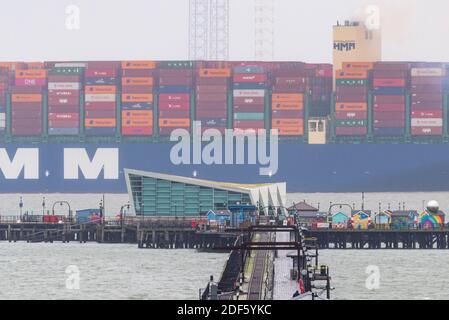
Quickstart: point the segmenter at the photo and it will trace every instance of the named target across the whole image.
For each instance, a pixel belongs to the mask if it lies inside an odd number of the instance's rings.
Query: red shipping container
[[[79,106],[69,106],[63,105],[53,106],[49,105],[48,108],[48,112],[51,113],[56,113],[60,112],[65,113],[79,113],[80,109]]]
[[[265,111],[265,107],[262,105],[234,105],[233,108],[234,112],[253,112],[262,113]]]
[[[441,77],[412,77],[411,80],[412,87],[414,85],[440,85],[440,87],[443,83],[443,78]]]
[[[93,78],[97,77],[101,78],[105,77],[106,78],[113,78],[117,76],[117,69],[115,68],[94,68],[89,66],[85,71],[85,77],[88,78]]]
[[[414,109],[413,111],[412,109],[411,116],[413,118],[442,118],[443,116],[443,111],[441,110],[418,110]]]
[[[443,101],[443,97],[442,94],[436,94],[418,93],[414,93],[411,95],[411,99],[412,103],[415,102],[425,102],[430,101],[437,102],[441,102]]]
[[[227,116],[227,111],[225,110],[198,110],[197,108],[196,114],[196,118],[199,119],[218,118],[226,118]]]
[[[116,103],[114,102],[86,102],[85,105],[85,109],[88,110],[115,110],[116,108]]]
[[[206,94],[210,93],[223,94],[227,94],[228,90],[228,87],[225,85],[219,86],[221,85],[200,85],[196,87],[196,92],[200,94],[206,93]]]
[[[416,109],[429,110],[442,110],[443,108],[443,104],[442,102],[434,101],[429,101],[425,102],[414,102],[412,103],[411,108],[412,110]]]
[[[251,74],[245,73],[243,74],[234,74],[233,78],[233,82],[253,82],[258,83],[267,81],[267,75],[263,73],[255,74]]]
[[[121,132],[122,130],[122,135],[128,136],[131,135],[152,135],[153,133],[153,127],[143,126],[145,127],[122,127]]]
[[[234,128],[261,128],[263,129],[265,125],[263,120],[234,120]]]
[[[367,112],[357,112],[353,111],[355,112],[335,112],[335,119],[340,120],[344,120],[348,119],[353,120],[362,120],[367,119]]]
[[[382,78],[377,78],[373,79],[373,86],[376,87],[405,87],[406,83],[405,79],[391,78],[390,79],[386,78],[380,79]]]
[[[417,136],[441,136],[443,133],[443,128],[441,127],[413,127],[411,128],[412,134],[412,135]]]
[[[41,87],[46,86],[47,82],[48,81],[44,78],[35,78],[31,79],[27,78],[21,78],[19,79],[15,79],[15,85],[18,86],[36,86]]]
[[[249,104],[260,105],[264,105],[265,101],[266,100],[262,97],[233,97],[233,103],[234,105]]]
[[[375,95],[374,98],[374,103],[381,104],[404,104],[405,102],[405,96],[400,95]]]
[[[25,109],[21,109],[17,110],[18,109],[11,111],[12,119],[37,119],[40,121],[42,117],[42,111],[40,110],[30,111]]]
[[[349,102],[347,103],[356,102],[366,102],[367,100],[367,96],[362,94],[351,94],[349,95],[337,95],[336,97],[336,101],[340,103],[343,102]]]
[[[383,120],[375,119],[373,122],[374,127],[379,128],[404,128],[405,126],[405,120]]]
[[[41,87],[21,86],[23,87],[17,86],[11,86],[10,89],[11,93],[16,94],[42,94],[43,90]]]
[[[367,134],[367,128],[365,127],[336,127],[336,135],[339,136],[363,136]]]
[[[164,86],[191,86],[193,82],[192,78],[188,77],[160,77],[159,80],[159,85]]]
[[[373,70],[373,77],[374,79],[379,78],[388,79],[392,79],[397,78],[395,79],[403,78],[405,78],[404,79],[408,77],[408,71],[394,70]]]
[[[122,77],[152,77],[156,75],[157,74],[157,70],[153,69],[123,69],[122,72]]]
[[[187,113],[190,108],[190,102],[188,101],[176,101],[172,102],[164,101],[160,101],[159,104],[159,110],[163,110],[161,111],[168,110],[178,110],[187,111]]]
[[[86,110],[85,113],[85,117],[88,118],[115,118],[116,116],[116,111],[114,110],[103,110],[99,109],[101,110]]]
[[[228,86],[229,81],[228,78],[211,78],[197,77],[196,80],[196,84],[199,86],[217,86],[228,87]]]
[[[192,78],[193,76],[193,70],[191,69],[159,69],[159,76],[162,77],[171,77]]]
[[[51,120],[78,120],[79,118],[79,113],[49,113],[48,115],[48,119]]]
[[[186,93],[182,93],[184,94],[159,94],[159,99],[161,102],[166,101],[178,101],[176,102],[183,101],[190,101],[190,95]]]
[[[12,134],[15,136],[38,136],[42,134],[42,129],[40,128],[33,128],[27,127],[26,125],[24,126],[14,127],[13,125],[12,130]]]
[[[405,112],[375,112],[373,116],[375,118],[373,119],[382,120],[386,120],[390,119],[395,120],[405,120]]]
[[[159,113],[159,118],[189,118],[190,116],[190,111],[178,110],[160,110]]]
[[[411,90],[413,93],[417,93],[421,92],[426,93],[432,93],[437,94],[435,93],[441,94],[443,91],[443,87],[440,85],[413,85],[412,87],[411,85]]]
[[[49,96],[48,99],[48,104],[51,105],[66,105],[79,106],[80,102],[80,97],[78,96],[57,97],[54,96]]]
[[[197,101],[196,105],[197,109],[204,109],[209,110],[207,109],[220,110],[226,110],[227,108],[227,101],[217,102],[205,102]]]
[[[410,64],[407,62],[375,62],[374,65],[374,70],[385,70],[390,71],[397,70],[408,71],[409,67],[410,69]]]
[[[81,78],[80,76],[68,75],[49,75],[48,77],[48,81],[49,83],[54,82],[70,83],[73,82],[81,82]]]
[[[49,120],[48,125],[51,128],[78,128],[79,126],[79,120]]]
[[[289,86],[284,86],[274,85],[272,89],[273,91],[273,93],[301,93],[306,91],[307,90],[307,86],[306,85],[298,86],[292,87],[294,86],[287,87]]]
[[[359,86],[361,87],[353,86],[337,86],[336,91],[337,96],[344,96],[349,95],[347,96],[356,95],[367,95],[368,91],[367,87],[365,87]]]
[[[197,94],[197,101],[206,102],[220,102],[227,101],[227,95],[225,94],[218,94],[214,93],[212,94]]]
[[[122,93],[125,94],[143,94],[152,93],[153,91],[153,87],[151,86],[136,85],[130,86],[126,85],[128,86],[122,86]]]
[[[166,127],[160,126],[159,129],[159,134],[165,136],[167,136],[171,134],[174,130],[179,129],[183,129],[187,131],[188,132],[190,132],[190,127],[182,126],[184,127]]]
[[[405,112],[406,107],[405,104],[374,104],[373,107],[374,112]]]

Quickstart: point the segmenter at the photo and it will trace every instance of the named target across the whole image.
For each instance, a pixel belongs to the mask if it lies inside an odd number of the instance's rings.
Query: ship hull
[[[356,145],[350,144],[326,145],[280,144],[278,154],[278,169],[270,176],[260,174],[260,169],[268,166],[259,163],[253,164],[183,164],[175,165],[169,157],[174,144],[165,143],[93,144],[50,144],[8,144],[0,145],[1,156],[0,160],[0,192],[5,193],[122,193],[127,191],[123,172],[125,168],[164,173],[218,181],[245,183],[287,182],[287,192],[412,192],[449,191],[449,146],[444,144],[412,145],[408,144],[388,145],[364,144]],[[20,158],[20,150],[35,150],[38,155],[38,164]],[[67,159],[69,149],[86,154],[91,163]],[[117,166],[107,167],[106,163],[116,160],[108,157],[108,152],[94,164],[95,155],[100,150],[112,150],[111,157],[117,157]],[[73,170],[77,171],[78,176],[74,178]]]

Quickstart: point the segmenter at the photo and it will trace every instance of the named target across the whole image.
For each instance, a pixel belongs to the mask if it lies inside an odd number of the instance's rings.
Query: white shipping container
[[[263,89],[256,89],[252,90],[233,90],[233,96],[236,97],[264,97],[265,95],[265,90]]]
[[[85,97],[85,101],[88,102],[115,102],[116,100],[116,95],[114,94],[86,94]]]
[[[56,62],[55,67],[59,67],[64,68],[64,67],[69,68],[84,68],[88,66],[88,63],[84,63],[80,62],[79,63],[73,62],[71,63],[57,63]]]
[[[48,83],[48,89],[51,90],[80,90],[80,85],[82,85],[78,82],[52,82]]]
[[[411,72],[412,77],[441,77],[445,75],[445,70],[442,68],[413,68],[412,67]]]
[[[0,113],[0,121],[5,121],[6,117],[6,114],[4,113]]]
[[[443,119],[439,118],[413,118],[412,117],[411,122],[412,127],[442,127],[443,125]]]

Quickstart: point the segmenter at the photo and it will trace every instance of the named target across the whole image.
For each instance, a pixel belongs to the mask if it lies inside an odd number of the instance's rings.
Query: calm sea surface
[[[218,278],[227,258],[227,254],[199,253],[193,250],[139,250],[136,245],[85,244],[73,243],[33,244],[0,242],[0,299],[198,299],[198,289],[205,286],[211,274]],[[319,262],[331,266],[333,297],[339,299],[449,299],[449,279],[447,275],[449,251],[392,251],[388,250],[370,251],[344,251],[322,250]],[[377,211],[380,201],[386,210],[389,202],[392,209],[396,209],[399,202],[406,202],[407,208],[422,209],[423,201],[438,200],[442,210],[449,211],[449,193],[374,193],[365,195],[365,207]],[[289,194],[288,203],[306,200],[326,212],[330,203],[355,203],[358,208],[361,202],[361,194]],[[66,200],[70,202],[73,209],[97,208],[102,195],[83,195],[51,194],[46,196],[47,211],[55,201]],[[0,195],[0,214],[15,215],[19,213],[18,205],[20,195]],[[115,195],[105,195],[107,215],[115,215],[128,200],[127,195]],[[24,210],[38,214],[42,212],[42,195],[23,195]],[[67,289],[66,281],[79,277],[79,289]],[[63,214],[68,210],[62,206],[56,214]]]

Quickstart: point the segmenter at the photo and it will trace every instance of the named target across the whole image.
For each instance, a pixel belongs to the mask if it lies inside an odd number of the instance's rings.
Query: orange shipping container
[[[274,93],[272,96],[272,101],[275,102],[303,102],[304,99],[304,95],[302,94],[291,94],[287,93],[283,94]]]
[[[272,120],[272,126],[273,128],[292,127],[297,127],[302,128],[304,127],[304,123],[303,119],[274,119],[276,120]]]
[[[94,93],[95,94],[115,94],[116,92],[116,86],[102,85],[99,85],[95,86],[85,86],[85,93],[88,94]]]
[[[272,105],[272,110],[302,110],[304,109],[304,105],[303,102],[273,102]]]
[[[40,94],[13,94],[11,99],[13,103],[16,102],[16,103],[25,102],[42,102],[42,95]]]
[[[184,118],[175,119],[171,118],[167,118],[165,119],[159,119],[159,126],[162,127],[189,127],[190,125],[190,119],[188,118]]]
[[[343,62],[343,68],[344,70],[349,69],[365,70],[369,70],[373,69],[374,65],[374,63],[372,62]]]
[[[122,61],[121,65],[122,67],[122,69],[155,69],[156,67],[156,62],[154,61]]]
[[[115,127],[116,125],[116,119],[112,118],[106,118],[102,119],[96,118],[92,118],[94,119],[86,119],[85,122],[85,126],[88,127]]]
[[[122,102],[126,103],[127,102],[153,102],[153,94],[122,94]]]
[[[151,110],[131,110],[127,111],[122,111],[122,118],[123,120],[134,119],[153,119],[153,111]]]
[[[39,69],[40,70],[34,69],[30,70],[16,70],[15,73],[15,77],[18,78],[46,78],[47,76],[47,70]]]
[[[278,135],[283,136],[300,136],[304,135],[304,129],[300,127],[281,127],[277,128],[273,127],[273,129],[278,130]]]
[[[367,103],[336,103],[335,107],[335,111],[337,112],[350,111],[367,111],[368,107]]]
[[[231,75],[231,71],[232,70],[223,68],[224,69],[200,69],[199,72],[200,77],[210,77],[208,78],[217,77],[230,77]]]
[[[130,85],[130,86],[134,85],[138,85],[153,86],[154,81],[152,77],[135,77],[129,78],[131,77],[124,77],[126,78],[122,78],[122,86],[125,86]]]
[[[366,70],[358,70],[350,69],[346,69],[344,70],[338,70],[337,69],[335,78],[338,79],[366,79],[368,76],[368,71]]]
[[[152,127],[153,123],[153,120],[151,119],[128,119],[122,121],[122,127]]]

